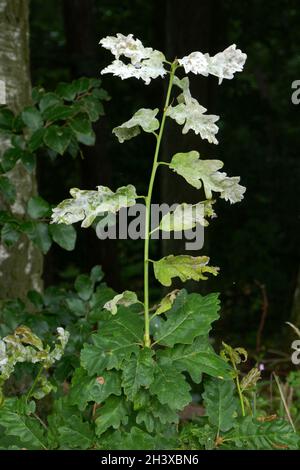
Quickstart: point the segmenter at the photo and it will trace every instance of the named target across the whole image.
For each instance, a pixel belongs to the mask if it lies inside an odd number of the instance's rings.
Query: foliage
[[[170,75],[165,104],[160,121],[156,117],[159,110],[142,108],[130,120],[113,130],[120,143],[139,134],[141,130],[152,133],[156,142],[147,196],[138,196],[133,185],[123,186],[114,192],[102,185],[95,190],[70,189],[73,199],[65,200],[52,210],[52,224],[48,226],[38,219],[49,215],[50,206],[38,196],[28,204],[28,212],[37,225],[27,227],[32,240],[41,240],[45,251],[51,241],[44,235],[49,233],[67,249],[74,245],[74,237],[67,230],[80,220],[84,228],[91,226],[97,217],[117,213],[121,208],[134,205],[138,197],[145,199],[146,207],[144,262],[144,298],[142,303],[134,292],[126,291],[118,295],[102,283],[102,270],[96,266],[89,275],[81,274],[76,278],[73,291],[48,289],[43,296],[31,291],[28,296],[36,311],[30,316],[22,303],[17,301],[3,305],[2,317],[6,319],[13,308],[15,313],[3,328],[10,330],[0,343],[1,391],[0,424],[3,436],[0,440],[0,449],[127,449],[230,448],[259,449],[298,448],[299,436],[285,420],[258,416],[250,401],[260,375],[258,368],[251,369],[240,381],[239,365],[248,358],[244,348],[234,348],[224,343],[220,356],[212,347],[209,335],[213,324],[219,317],[220,302],[216,293],[204,295],[183,290],[170,292],[152,310],[149,297],[149,267],[153,265],[154,275],[163,286],[170,286],[175,276],[183,280],[206,280],[206,274],[218,275],[218,268],[207,265],[210,259],[205,256],[170,255],[157,261],[149,260],[151,200],[156,173],[160,163],[158,159],[166,119],[171,118],[183,126],[183,134],[191,130],[216,145],[217,116],[205,115],[206,111],[191,94],[187,76],[180,81],[175,72],[182,66],[187,73],[218,76],[219,80],[232,79],[235,73],[242,71],[247,56],[233,45],[213,57],[197,52],[169,63],[161,52],[146,47],[131,35],[118,34],[99,41],[114,54],[116,60],[101,72],[111,73],[125,79],[131,77],[141,79],[147,84],[159,76]],[[25,142],[24,148],[14,145],[4,159],[6,167],[20,159],[28,169],[32,164],[27,151],[35,152],[42,143],[61,155],[68,150],[75,156],[79,143],[93,145],[93,136],[90,125],[101,113],[91,97],[94,93],[99,101],[107,96],[93,82],[84,79],[73,85],[61,85],[53,95],[36,92],[35,102],[40,104],[25,109],[19,117],[7,116],[14,124],[9,127],[12,142]],[[213,217],[213,192],[232,203],[242,201],[245,188],[239,184],[239,177],[230,177],[218,171],[224,164],[217,160],[201,160],[197,151],[175,154],[169,166],[199,190],[203,184],[206,200],[192,207],[202,207],[202,218],[185,202],[160,223],[159,229],[174,230],[208,224],[204,217]],[[179,424],[180,412],[192,402],[191,384],[201,384],[203,378],[205,416],[187,425]],[[26,393],[11,393],[11,386],[19,382],[17,362],[32,362],[35,377],[26,387]],[[57,328],[59,342],[52,348],[44,346],[44,338],[52,334],[53,328]],[[39,413],[35,403],[47,396],[51,401],[50,411]],[[174,84],[182,90],[174,107],[171,99]],[[12,243],[19,229],[16,223],[11,233],[3,232]],[[188,217],[180,222],[184,208],[188,210]],[[38,362],[41,366],[37,374],[33,365]],[[29,133],[22,137],[23,123]],[[21,326],[23,317],[27,318],[25,327]],[[61,233],[50,227],[61,227]],[[18,154],[13,148],[26,152]],[[193,174],[188,169],[192,162]]]
[[[0,132],[8,141],[7,149],[2,153],[0,161],[0,190],[7,207],[0,214],[1,239],[4,244],[9,247],[15,244],[23,233],[46,254],[48,252],[53,241],[67,251],[73,251],[76,240],[76,233],[75,228],[57,224],[50,226],[46,223],[51,213],[51,205],[40,196],[34,195],[28,200],[26,215],[22,216],[16,214],[13,205],[16,201],[17,191],[12,181],[8,177],[9,173],[16,165],[22,164],[30,174],[35,171],[37,159],[48,155],[53,161],[59,155],[69,154],[73,158],[82,155],[80,145],[95,145],[95,136],[93,125],[104,113],[103,102],[109,99],[108,95],[105,90],[101,88],[101,81],[96,79],[81,78],[70,83],[60,83],[54,92],[48,92],[41,88],[33,88],[32,97],[33,105],[27,107],[18,115],[14,115],[12,111],[4,106],[0,106]]]

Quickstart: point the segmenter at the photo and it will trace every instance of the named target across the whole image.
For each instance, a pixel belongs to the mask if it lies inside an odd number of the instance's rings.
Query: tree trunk
[[[29,68],[29,29],[28,14],[29,8],[27,0],[0,0],[0,79],[5,83],[6,93],[6,104],[15,112],[19,112],[26,105],[30,103],[31,90]],[[42,285],[41,277],[43,260],[41,252],[23,235],[13,247],[8,248],[1,243],[0,248],[0,298],[5,299],[14,297],[25,298],[29,289],[41,290]],[[22,164],[17,164],[15,168],[6,174],[15,186],[17,194],[15,203],[10,208],[16,216],[21,217],[25,215],[27,201],[36,191],[36,179],[34,174],[29,174]],[[7,147],[9,142],[0,136],[0,150],[1,154]],[[0,199],[0,209],[5,210],[9,209],[5,203]]]

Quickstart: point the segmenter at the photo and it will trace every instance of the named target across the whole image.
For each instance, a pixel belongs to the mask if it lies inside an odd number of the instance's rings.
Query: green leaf
[[[175,171],[175,172],[184,177],[187,182],[199,190],[203,183],[205,194],[207,199],[212,199],[212,191],[221,193],[220,197],[233,203],[241,201],[246,188],[238,184],[241,178],[237,177],[227,177],[228,174],[217,171],[223,167],[223,162],[219,160],[201,160],[198,151],[193,151],[186,153],[176,153],[173,157],[169,167]]]
[[[96,265],[91,270],[90,277],[92,282],[95,283],[99,282],[103,279],[104,275],[103,271],[101,267],[102,266]]]
[[[4,244],[9,247],[14,245],[18,240],[20,236],[20,234],[13,224],[7,223],[3,225],[1,232],[1,239]]]
[[[78,79],[73,81],[72,84],[73,85],[75,90],[76,90],[76,94],[79,94],[87,92],[91,86],[93,82],[93,79],[91,79],[84,77],[82,77]]]
[[[89,227],[99,215],[107,212],[114,213],[118,212],[123,207],[129,207],[135,205],[137,197],[135,187],[131,185],[128,185],[117,189],[115,193],[107,187],[101,186],[97,186],[97,191],[89,190],[82,190],[74,188],[69,191],[73,198],[74,199],[67,199],[61,202],[57,207],[53,209],[52,222],[56,223],[73,224],[83,219],[81,226],[85,228]]]
[[[34,131],[35,131],[43,126],[43,121],[41,113],[34,107],[26,107],[21,114],[22,119],[26,126],[30,129]]]
[[[64,425],[58,428],[59,439],[59,443],[61,448],[70,449],[87,449],[92,447],[94,434],[89,423],[81,421],[83,420],[75,415],[74,415],[65,420]]]
[[[121,433],[121,438],[119,442],[115,448],[119,450],[153,450],[157,449],[157,439],[144,431],[134,426],[131,429],[129,433]]]
[[[224,443],[228,443],[233,442],[238,448],[255,450],[259,450],[298,449],[299,441],[299,435],[293,431],[292,427],[287,421],[280,419],[268,422],[261,422],[249,416],[244,418],[240,418],[237,423],[236,428],[222,437]]]
[[[162,363],[158,362],[156,366],[154,380],[150,386],[150,392],[157,397],[161,404],[167,405],[174,410],[181,410],[191,402],[192,398],[189,392],[191,387],[186,381],[184,376],[168,366],[167,367]]]
[[[44,111],[50,107],[52,107],[55,105],[59,105],[57,104],[63,105],[61,98],[56,94],[51,92],[50,93],[46,93],[42,98],[39,103],[39,107],[41,112],[43,113]]]
[[[23,150],[22,149],[13,147],[6,150],[3,154],[1,158],[1,164],[4,171],[5,172],[11,171],[10,170],[14,167],[21,156],[23,152]]]
[[[37,130],[33,133],[28,141],[28,148],[30,152],[35,152],[38,148],[43,146],[44,144],[44,136],[46,131],[45,128],[42,128]]]
[[[155,131],[159,128],[159,122],[155,117],[158,113],[158,108],[154,109],[155,110],[142,108],[136,112],[130,120],[117,127],[115,127],[112,131],[116,136],[121,144],[126,140],[128,140],[140,134],[140,127],[146,132],[151,133]]]
[[[139,303],[137,296],[134,292],[130,291],[125,291],[121,294],[116,295],[116,296],[112,299],[105,303],[104,308],[109,311],[114,315],[118,312],[117,311],[119,305],[123,305],[127,307],[134,304]]]
[[[13,204],[15,200],[16,196],[16,191],[15,187],[12,182],[8,178],[4,176],[0,176],[0,190],[3,195],[4,199],[10,204]]]
[[[37,420],[33,418],[24,415],[18,414],[16,410],[17,400],[13,399],[7,399],[4,404],[0,409],[0,423],[5,429],[5,434],[8,436],[13,436],[22,442],[26,449],[46,449],[46,447],[43,429]]]
[[[50,210],[50,206],[48,202],[44,200],[41,196],[34,196],[29,199],[27,206],[27,212],[30,217],[34,219],[38,219],[42,217],[47,216]]]
[[[36,164],[36,156],[32,153],[28,151],[23,151],[21,156],[21,160],[23,164],[27,171],[31,173],[35,168]]]
[[[101,330],[92,336],[93,345],[85,344],[81,353],[81,364],[87,370],[90,375],[101,375],[105,369],[109,370],[115,368],[120,369],[124,360],[128,360],[133,353],[138,353],[139,347],[143,342],[144,324],[143,320],[136,312],[121,306],[116,315],[112,317],[103,324]]]
[[[194,383],[200,383],[202,372],[212,376],[227,379],[231,378],[232,374],[232,370],[222,358],[216,354],[210,344],[207,336],[200,336],[195,339],[191,345],[177,344],[172,349],[158,350],[157,355],[164,364],[170,364],[170,366],[175,367],[178,372],[188,372]]]
[[[47,224],[39,222],[30,222],[22,225],[23,230],[34,244],[36,244],[42,251],[45,255],[49,250],[51,246],[52,241],[49,235],[48,226]]]
[[[77,91],[77,87],[75,83],[74,82],[72,83],[60,83],[57,87],[56,92],[59,96],[63,98],[67,101],[72,101],[75,99]]]
[[[99,416],[95,419],[96,431],[96,435],[99,436],[112,426],[115,430],[119,428],[121,424],[127,424],[128,420],[128,408],[123,398],[116,397],[114,396],[110,396],[105,403],[99,410]]]
[[[210,424],[217,427],[218,433],[221,431],[225,432],[233,428],[237,414],[238,404],[237,398],[234,396],[235,386],[233,380],[224,381],[217,378],[211,378],[206,380],[204,386],[204,392],[202,395],[207,416]]]
[[[155,276],[160,283],[165,286],[170,286],[172,278],[179,277],[183,283],[191,279],[196,281],[203,280],[208,280],[204,273],[212,273],[215,277],[218,273],[219,268],[210,266],[208,267],[209,257],[205,256],[194,257],[187,255],[177,255],[179,256],[170,255],[154,262],[154,272]]]
[[[55,104],[55,105],[48,107],[44,110],[42,114],[44,119],[50,122],[56,122],[54,121],[64,120],[74,115],[74,110],[71,106],[67,106],[59,104]]]
[[[0,107],[0,129],[11,130],[13,127],[14,119],[15,117],[12,111],[9,109],[5,107]]]
[[[148,388],[153,381],[154,375],[154,370],[155,364],[153,358],[154,353],[151,349],[147,348],[148,349],[140,349],[137,355],[133,354],[128,362],[125,363],[124,366],[122,378],[122,385],[124,389],[126,395],[129,400],[133,400],[134,397],[139,389],[142,387]]]
[[[185,290],[178,295],[171,310],[168,311],[167,320],[161,326],[154,336],[155,342],[166,346],[173,347],[176,343],[191,344],[196,336],[203,336],[207,335],[211,328],[211,323],[219,318],[218,312],[220,307],[219,305],[218,294],[211,294],[204,296],[195,293],[187,295]]]
[[[76,278],[74,286],[78,294],[81,299],[87,301],[91,296],[93,292],[93,284],[89,276],[84,274],[80,275]]]
[[[44,137],[44,142],[48,147],[61,155],[63,155],[70,143],[72,136],[72,132],[69,128],[65,127],[65,128],[53,125],[46,129]]]
[[[120,374],[116,371],[103,371],[102,375],[97,377],[95,376],[91,377],[87,375],[87,372],[82,368],[76,369],[72,379],[72,383],[69,396],[71,404],[77,405],[82,412],[90,401],[101,405],[110,395],[121,395],[121,381]]]
[[[52,238],[59,246],[68,251],[72,251],[75,247],[77,235],[77,233],[73,226],[62,224],[50,224],[49,227],[50,234]]]
[[[74,118],[69,121],[69,124],[75,135],[78,141],[86,145],[94,145],[95,141],[95,134],[93,130],[90,122],[86,117],[85,115],[81,114],[79,114]]]
[[[99,118],[100,116],[104,115],[104,109],[103,105],[99,99],[93,94],[93,96],[88,96],[83,98],[80,102],[81,107],[83,111],[85,111],[88,115],[91,122],[96,122]]]

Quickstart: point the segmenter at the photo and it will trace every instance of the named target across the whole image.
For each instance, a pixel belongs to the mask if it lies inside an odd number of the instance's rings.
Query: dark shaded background
[[[300,78],[300,6],[298,0],[222,0],[155,1],[135,0],[31,0],[31,64],[33,85],[52,89],[61,81],[68,81],[83,75],[100,77],[100,70],[112,60],[112,56],[97,44],[106,35],[134,33],[146,45],[164,51],[171,60],[197,50],[214,54],[235,42],[248,56],[245,72],[219,86],[216,78],[192,77],[192,93],[213,114],[220,114],[219,146],[205,145],[192,135],[182,136],[178,128],[168,127],[164,147],[165,159],[169,160],[175,151],[198,149],[204,157],[222,159],[229,175],[239,175],[247,190],[244,201],[234,206],[221,201],[217,207],[218,219],[214,220],[207,231],[205,250],[211,257],[212,263],[221,267],[220,277],[206,282],[205,289],[221,291],[223,303],[222,319],[217,326],[223,338],[238,339],[246,346],[255,346],[263,312],[267,314],[262,333],[266,344],[282,338],[285,320],[300,321],[300,314],[293,302],[299,268],[299,156],[300,151],[299,108],[291,103],[291,83]],[[120,145],[111,133],[112,128],[128,119],[140,107],[161,107],[164,92],[163,81],[159,79],[147,86],[134,79],[123,81],[106,74],[103,79],[103,86],[113,98],[106,106],[106,117],[96,125],[97,141],[95,148],[84,148],[84,161],[65,157],[54,162],[46,160],[39,164],[39,193],[55,204],[67,196],[69,187],[75,186],[90,189],[102,183],[115,189],[120,185],[133,183],[140,193],[145,193],[152,164],[153,136],[142,136]],[[117,290],[124,288],[140,290],[142,286],[142,243],[138,241],[99,242],[93,230],[78,230],[79,238],[75,252],[67,253],[56,247],[47,256],[45,270],[45,284],[70,281],[78,271],[85,271],[95,264],[102,264],[107,274],[107,281]],[[160,187],[156,186],[155,201],[176,202],[194,200],[198,195],[180,180],[180,186],[165,172],[161,172]],[[172,252],[182,252],[182,247],[172,241],[167,244],[153,243],[154,256]],[[154,301],[161,292],[155,283],[151,293]]]

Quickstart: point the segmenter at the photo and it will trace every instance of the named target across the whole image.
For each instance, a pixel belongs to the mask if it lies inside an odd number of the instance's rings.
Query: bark
[[[27,0],[0,0],[0,79],[4,81],[6,86],[6,103],[14,112],[18,112],[26,105],[30,103],[31,89],[29,69],[29,24],[28,20],[29,6]],[[9,249],[2,244],[0,246],[0,298],[5,299],[14,297],[25,298],[29,289],[41,290],[42,284],[41,279],[43,258],[41,252],[23,235],[16,244]],[[15,186],[17,193],[17,198],[11,209],[14,214],[20,217],[24,217],[28,200],[36,191],[36,179],[34,174],[29,174],[22,165],[18,164],[14,169],[7,174]],[[8,144],[7,140],[0,136],[0,153],[4,151]],[[0,210],[8,210],[7,206],[0,199]]]

